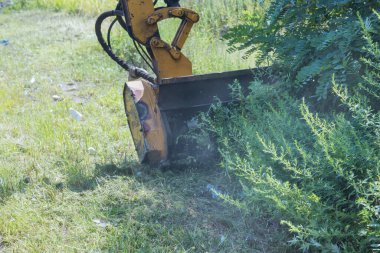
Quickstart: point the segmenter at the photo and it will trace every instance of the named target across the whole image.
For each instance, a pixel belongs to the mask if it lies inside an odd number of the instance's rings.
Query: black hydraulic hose
[[[123,29],[129,33],[127,25],[123,18],[124,15],[117,15],[117,18],[120,25]],[[121,13],[124,13],[123,8],[123,6],[121,2],[119,1],[117,5],[115,10]]]
[[[118,21],[120,25],[129,35],[132,39],[135,47],[141,57],[153,72],[155,72],[155,71],[150,62],[152,62],[152,61],[151,57],[141,45],[141,44],[136,41],[134,37],[132,32],[121,15],[118,15],[116,18]],[[119,1],[115,9],[115,11],[119,11],[125,14],[124,10],[123,9],[123,5],[122,0],[119,0]],[[112,23],[109,29],[108,40],[108,45],[112,48],[110,41],[110,30],[112,30]],[[156,5],[158,1],[159,0],[155,0],[154,5]]]
[[[102,24],[104,20],[110,17],[119,16],[124,16],[123,12],[115,10],[111,11],[108,11],[101,14],[96,21],[95,28],[96,35],[98,40],[100,44],[104,50],[116,63],[129,72],[132,72],[132,74],[138,77],[141,77],[154,84],[156,82],[155,78],[151,75],[145,70],[132,65],[126,62],[117,56],[112,50],[104,39],[103,36],[101,29]]]
[[[164,0],[164,1],[167,5],[167,7],[180,7],[179,1],[181,0]]]
[[[134,40],[133,39],[133,43],[135,47],[135,48],[141,57],[145,62],[152,70],[153,71],[154,71],[153,67],[151,65],[148,61],[147,58],[146,59],[138,46],[136,41]],[[141,46],[139,43],[140,47],[141,47]]]
[[[118,18],[115,18],[110,25],[108,29],[107,38],[107,43],[111,50],[112,50],[111,39],[111,32],[114,25],[118,20],[116,19]]]

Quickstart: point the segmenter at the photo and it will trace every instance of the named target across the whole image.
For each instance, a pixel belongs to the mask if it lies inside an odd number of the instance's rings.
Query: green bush
[[[238,87],[233,86],[233,93],[243,102],[227,108],[216,103],[208,116],[203,115],[203,126],[216,138],[222,159],[222,164],[225,169],[232,171],[241,179],[244,191],[244,197],[238,201],[230,201],[250,212],[257,210],[272,215],[282,222],[294,236],[289,243],[306,252],[369,252],[373,249],[380,249],[380,94],[380,48],[363,20],[360,20],[365,31],[363,38],[367,45],[361,49],[366,55],[361,61],[365,67],[362,82],[356,85],[357,89],[352,92],[334,79],[332,83],[333,94],[341,101],[341,113],[320,115],[311,112],[305,101],[296,101],[276,87],[262,85],[257,81],[252,84],[250,95],[244,98]]]
[[[349,0],[296,1],[292,0],[277,0],[271,2],[264,16],[254,13],[247,15],[244,23],[232,28],[225,36],[232,50],[246,50],[247,55],[254,53],[261,55],[260,63],[272,64],[288,82],[290,88],[302,96],[316,97],[320,100],[326,100],[329,96],[328,102],[332,102],[331,89],[331,78],[334,73],[337,81],[349,87],[355,87],[360,80],[363,68],[359,59],[365,53],[361,48],[366,44],[361,35],[361,26],[356,15],[360,14],[364,18],[366,26],[377,40],[379,39],[379,25],[373,22],[376,18],[372,11],[380,9],[380,2],[376,0],[365,1]]]

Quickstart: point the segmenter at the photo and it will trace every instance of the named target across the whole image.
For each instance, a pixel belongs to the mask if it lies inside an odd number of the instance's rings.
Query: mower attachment
[[[124,89],[124,103],[129,125],[140,162],[155,165],[162,163],[175,156],[178,150],[182,150],[182,147],[178,147],[177,139],[189,129],[188,124],[200,111],[207,111],[216,97],[223,103],[228,103],[233,102],[229,85],[237,80],[240,84],[244,93],[248,91],[248,85],[255,75],[251,70],[241,70],[235,71],[227,72],[162,79],[160,84],[155,85],[143,79],[135,81],[127,82]]]

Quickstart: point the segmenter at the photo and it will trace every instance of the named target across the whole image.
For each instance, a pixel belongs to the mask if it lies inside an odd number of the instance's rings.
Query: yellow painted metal
[[[137,41],[143,44],[146,44],[150,38],[151,38],[158,32],[158,28],[157,24],[148,24],[147,19],[154,11],[154,6],[152,0],[123,0],[124,4],[127,6],[128,12],[127,11],[128,16],[126,17],[128,25],[131,27],[133,35]]]
[[[198,14],[191,10],[179,7],[163,8],[154,9],[153,0],[123,0],[127,11],[126,18],[134,39],[148,48],[148,51],[151,55],[158,82],[162,79],[175,77],[192,75],[192,64],[188,58],[180,52],[187,39],[194,23],[198,22],[199,18]],[[140,162],[147,162],[151,164],[157,164],[168,159],[168,149],[166,129],[158,105],[158,98],[159,92],[158,88],[154,88],[148,81],[142,79],[135,81],[131,81],[126,84],[124,91],[124,97],[125,109],[128,117],[128,121]],[[183,19],[171,44],[162,41],[158,32],[158,22],[170,18],[178,18]]]
[[[154,57],[154,63],[153,63],[155,67],[158,71],[157,76],[159,81],[163,78],[168,78],[182,76],[187,76],[192,75],[192,64],[190,60],[186,57],[178,50],[163,42],[157,38],[155,41],[154,38],[151,42],[151,47]],[[160,43],[154,43],[159,40]]]
[[[176,48],[180,50],[182,49],[188,37],[194,23],[197,23],[199,20],[199,15],[195,12],[189,9],[177,7],[172,7],[170,8],[164,8],[156,10],[153,14],[148,17],[147,22],[152,25],[157,23],[160,21],[170,18],[179,18],[183,20],[179,28],[171,45]]]
[[[136,106],[135,101],[134,95],[131,89],[132,88],[129,88],[127,84],[125,84],[124,93],[124,101],[125,111],[127,115],[128,124],[137,153],[139,157],[140,162],[143,162],[147,152],[147,150],[145,146],[145,141],[144,136],[142,131],[142,127]]]
[[[164,78],[192,75],[192,64],[180,51],[184,45],[186,40],[188,37],[194,23],[198,22],[200,16],[195,12],[189,9],[178,7],[160,8],[155,11],[152,0],[123,0],[125,5],[127,6],[127,21],[135,39],[142,44],[150,48],[153,60],[153,64],[158,81]],[[158,34],[158,27],[157,23],[168,18],[179,18],[183,20],[177,32],[171,45],[161,40]]]
[[[152,48],[163,48],[167,51],[168,51],[171,56],[174,60],[178,60],[180,59],[182,55],[180,51],[173,47],[168,44],[162,40],[157,37],[154,38],[153,37],[150,44]]]
[[[160,21],[170,18],[180,18],[183,20],[179,28],[171,45],[163,41],[157,37],[152,38],[150,44],[154,58],[154,65],[157,73],[158,79],[182,76],[187,76],[192,75],[192,64],[188,58],[183,55],[180,51],[184,45],[188,37],[194,23],[198,22],[199,18],[198,14],[195,12],[185,8],[174,7],[170,8],[164,8],[156,10],[153,14],[148,17],[147,22],[153,25]]]
[[[178,7],[171,7],[167,8],[163,8],[156,10],[149,16],[147,20],[148,24],[154,24],[165,19],[171,18],[175,18],[188,19],[190,22],[195,23],[199,21],[199,15],[195,12],[189,9]]]
[[[185,21],[182,21],[181,25],[175,36],[174,40],[173,38],[172,46],[180,50],[182,49],[188,37],[194,23],[192,22],[188,22],[187,20],[183,20]]]
[[[140,80],[127,82],[124,91],[124,103],[130,129],[139,158],[140,162],[147,162],[153,165],[159,164],[161,162],[166,160],[168,156],[167,136],[161,114],[157,104],[157,90],[153,88],[150,83],[142,79]]]

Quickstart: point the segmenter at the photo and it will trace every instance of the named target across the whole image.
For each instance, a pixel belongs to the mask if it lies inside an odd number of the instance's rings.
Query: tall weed
[[[339,84],[334,79],[332,83],[333,92],[341,104],[341,113],[320,115],[311,111],[306,101],[295,101],[277,87],[271,87],[255,82],[251,85],[250,96],[244,97],[235,86],[233,91],[243,102],[227,108],[216,103],[208,116],[203,115],[204,126],[216,138],[221,155],[223,167],[240,177],[244,191],[244,196],[239,203],[248,213],[259,211],[277,218],[295,236],[288,242],[305,252],[369,252],[380,248],[380,133],[379,93],[380,89],[380,56],[379,43],[374,40],[363,21],[364,37],[367,43],[363,50],[367,54],[361,60],[366,67],[362,82],[357,90],[349,92],[345,85]]]

